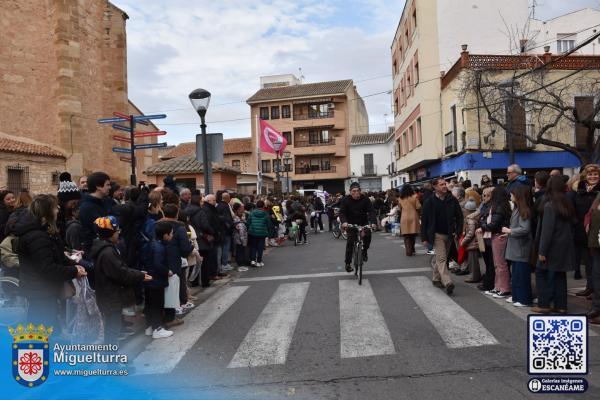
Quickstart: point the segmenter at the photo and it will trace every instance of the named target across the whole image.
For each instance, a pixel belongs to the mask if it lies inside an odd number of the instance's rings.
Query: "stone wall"
[[[29,189],[32,195],[44,193],[56,194],[58,185],[52,182],[52,177],[53,173],[59,173],[65,170],[65,160],[61,158],[56,158],[12,153],[0,152],[0,188],[7,188],[7,168],[13,166],[28,166]]]
[[[95,122],[98,117],[111,116],[113,111],[128,112],[127,90],[125,13],[105,0],[5,0],[0,15],[0,37],[8,39],[9,46],[0,46],[0,109],[0,131],[17,136],[27,137],[62,148],[67,154],[66,167],[76,180],[82,174],[102,170],[118,181],[128,182],[130,173],[119,160],[119,155],[111,151],[113,144],[111,137],[116,131]]]

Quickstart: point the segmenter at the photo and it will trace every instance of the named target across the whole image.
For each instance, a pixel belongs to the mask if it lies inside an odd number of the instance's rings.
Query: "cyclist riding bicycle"
[[[372,225],[373,229],[376,228],[376,217],[374,208],[369,198],[361,192],[360,184],[354,181],[350,186],[350,195],[345,196],[340,203],[340,210],[339,215],[343,231],[347,228],[348,224],[364,226],[368,224]],[[352,229],[348,231],[348,236],[345,254],[345,270],[350,273],[354,270],[351,266],[353,248],[358,234],[358,230]],[[371,240],[371,234],[370,230],[365,230],[365,235],[363,239],[363,260],[365,263],[368,259],[367,253]]]

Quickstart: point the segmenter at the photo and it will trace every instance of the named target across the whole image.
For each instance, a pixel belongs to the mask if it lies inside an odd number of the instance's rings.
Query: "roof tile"
[[[350,145],[362,145],[379,144],[385,144],[394,133],[395,132],[387,132],[385,133],[377,133],[357,135],[352,135]]]
[[[203,173],[203,167],[202,163],[196,160],[194,155],[184,155],[166,161],[162,161],[152,165],[144,171],[144,174],[150,176],[155,175],[188,174]],[[225,164],[213,162],[212,167],[213,171],[218,171],[229,172],[238,174],[240,173],[239,169],[233,168]]]
[[[0,151],[6,152],[26,154],[44,156],[56,158],[66,158],[64,153],[50,146],[40,143],[36,143],[32,141],[26,141],[20,140],[20,138],[8,135],[2,135],[0,138]]]
[[[348,86],[352,84],[352,80],[339,80],[337,81],[331,81],[305,84],[270,88],[264,88],[259,90],[247,100],[247,103],[251,103],[271,100],[288,99],[300,97],[340,94],[345,92]]]
[[[224,139],[224,155],[233,154],[252,153],[251,138],[237,138],[233,139]],[[171,150],[158,157],[163,160],[167,160],[185,155],[194,155],[196,150],[196,146],[195,142],[185,142],[181,143]]]

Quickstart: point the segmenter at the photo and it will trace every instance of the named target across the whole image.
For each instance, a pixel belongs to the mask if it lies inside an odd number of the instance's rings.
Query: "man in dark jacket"
[[[186,277],[182,268],[181,258],[186,258],[191,254],[194,248],[187,234],[187,231],[183,223],[178,220],[179,214],[179,208],[174,204],[166,204],[163,208],[164,218],[159,221],[167,221],[173,227],[173,238],[167,243],[166,250],[166,257],[170,271],[174,274],[178,275],[180,283],[180,290],[179,294],[181,304],[187,304],[187,294]],[[167,328],[182,324],[183,320],[175,317],[175,309],[165,309],[165,324]]]
[[[98,238],[94,240],[91,251],[95,267],[95,286],[97,303],[103,317],[104,325],[104,338],[105,344],[118,344],[118,340],[121,329],[121,317],[123,292],[131,289],[134,285],[151,280],[151,276],[143,272],[128,267],[116,246],[119,238],[119,229],[116,218],[112,216],[98,218],[95,222]]]
[[[92,246],[92,243],[96,236],[94,225],[94,221],[100,217],[108,216],[111,211],[111,206],[112,200],[108,197],[111,187],[110,182],[110,178],[105,172],[93,172],[87,179],[88,193],[82,195],[79,207],[80,219],[82,226],[82,238],[83,242],[84,258],[91,261],[90,251]]]
[[[216,197],[212,194],[208,194],[205,198],[201,212],[195,214],[192,220],[192,224],[197,231],[199,251],[204,260],[201,269],[201,279],[202,287],[208,287],[211,280],[218,280],[222,278],[218,274],[217,248],[221,239],[221,221],[216,206]]]
[[[370,224],[374,226],[374,230],[377,222],[374,208],[369,198],[361,192],[360,184],[357,182],[353,182],[350,187],[350,195],[345,196],[342,200],[340,206],[339,218],[342,224],[342,229],[346,229],[349,224],[364,226]],[[358,229],[349,229],[345,255],[345,267],[347,272],[353,272],[351,265],[352,259],[352,254],[355,243],[358,238]],[[371,231],[366,229],[363,241],[363,261],[367,262],[368,258],[367,252],[371,241]]]
[[[126,187],[125,194],[125,203],[113,206],[112,214],[116,216],[122,231],[121,236],[123,240],[123,255],[129,267],[139,269],[142,240],[141,234],[148,212],[148,192],[140,189],[134,186]],[[142,297],[137,295],[138,304],[142,302]]]
[[[428,243],[434,243],[435,255],[435,264],[432,282],[435,286],[444,287],[449,296],[453,292],[454,288],[447,266],[447,259],[452,240],[456,241],[462,232],[464,219],[462,210],[457,199],[449,193],[446,182],[443,178],[438,178],[433,181],[434,193],[423,205],[421,221],[421,233],[423,245],[427,247]]]
[[[530,183],[526,176],[522,174],[522,170],[520,166],[516,164],[513,164],[507,167],[507,173],[508,183],[506,189],[510,194],[514,188],[518,186],[525,185],[530,186]]]
[[[231,248],[231,244],[234,226],[233,221],[233,213],[229,204],[230,200],[230,196],[228,192],[217,192],[217,204],[216,208],[222,223],[222,236],[221,245],[219,248],[218,253],[220,253],[220,257],[218,257],[218,261],[220,261],[220,272],[226,273],[233,269],[229,264]]]

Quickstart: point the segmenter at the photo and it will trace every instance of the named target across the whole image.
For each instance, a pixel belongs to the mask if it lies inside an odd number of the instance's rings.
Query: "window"
[[[18,164],[16,165],[7,167],[7,189],[15,193],[19,193],[24,189],[29,190],[29,167]]]
[[[260,107],[260,119],[264,120],[268,120],[269,118],[269,108],[267,107]]]
[[[393,61],[393,73],[394,77],[398,72],[397,65],[397,61],[395,58]]]
[[[454,104],[451,108],[451,138],[447,139],[448,141],[446,144],[447,151],[446,152],[450,152],[458,150],[457,149],[457,122],[456,107]],[[448,151],[450,145],[451,149]]]
[[[326,118],[333,117],[333,103],[325,103],[321,104],[310,104],[308,107],[308,118]]]
[[[318,171],[320,168],[320,159],[318,158],[311,158],[310,161],[310,171]]]
[[[290,145],[292,145],[292,139],[291,132],[287,131],[289,132],[282,132],[283,137],[287,140],[287,144]]]
[[[576,35],[577,34],[557,34],[557,51],[558,53],[567,52],[571,50],[575,47]]]
[[[263,160],[261,161],[262,167],[262,172],[265,173],[270,173],[271,171],[271,164],[270,160]]]
[[[414,125],[410,125],[409,130],[408,140],[409,144],[409,151],[412,151],[416,146],[416,141]]]
[[[312,144],[318,144],[319,142],[319,131],[315,130],[310,130],[309,133],[309,143]]]
[[[412,15],[412,19],[413,27],[416,28],[417,26],[417,17],[416,10],[414,10]]]
[[[273,171],[276,172],[277,172],[279,168],[279,172],[280,172],[284,171],[280,168],[281,166],[281,160],[274,159],[272,162],[273,164]]]
[[[286,118],[290,118],[291,116],[291,110],[290,105],[283,105],[281,109],[281,117],[285,119]]]
[[[364,163],[362,173],[363,176],[369,176],[376,175],[376,171],[375,170],[373,154],[372,153],[368,153],[363,155],[364,159]]]
[[[422,143],[422,137],[421,118],[419,117],[416,122],[416,146],[420,146]]]
[[[406,131],[402,133],[402,143],[401,141],[402,147],[402,155],[406,155],[408,152],[407,134]]]
[[[60,181],[59,183],[60,172],[58,171],[54,172],[53,172],[51,176],[52,185],[59,185]]]
[[[232,160],[231,165],[233,168],[237,168],[240,169],[241,167],[241,161],[239,160]]]
[[[279,106],[272,106],[271,109],[271,119],[279,119],[280,117],[279,110],[280,112]]]
[[[330,142],[330,138],[329,131],[327,130],[309,130],[309,144],[314,144],[312,145],[321,144],[327,144]]]
[[[398,98],[397,95],[394,100],[394,113],[396,116],[399,112],[399,109]]]
[[[414,81],[415,87],[419,82],[419,69],[418,54],[419,53],[415,52],[414,59]]]

